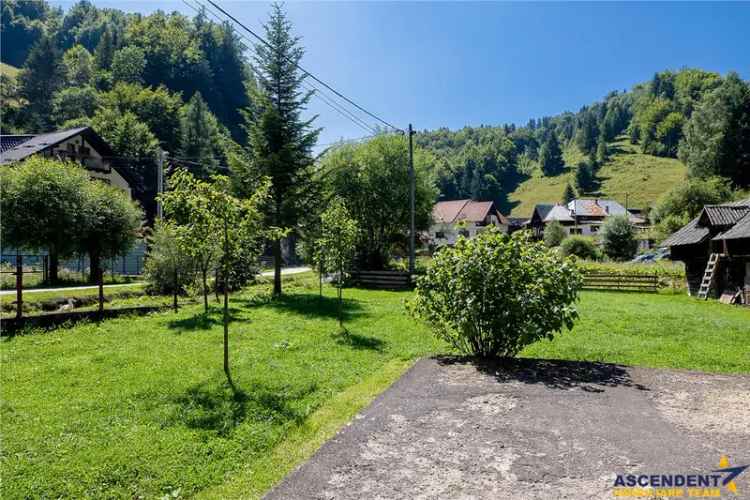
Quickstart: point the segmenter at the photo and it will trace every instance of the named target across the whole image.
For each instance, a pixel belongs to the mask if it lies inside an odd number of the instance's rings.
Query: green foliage
[[[63,63],[65,68],[68,85],[81,87],[89,85],[92,81],[94,73],[94,60],[92,55],[81,45],[76,45],[64,52],[63,59]]]
[[[563,193],[562,199],[563,203],[567,204],[568,203],[576,198],[576,194],[573,188],[570,183],[567,183],[565,189]]]
[[[42,2],[22,0],[6,0],[2,2],[1,29],[3,37],[0,49],[0,57],[4,63],[19,67],[26,61],[29,52],[34,43],[41,39],[51,26],[55,24],[58,14],[56,10],[50,8],[46,2]]]
[[[362,231],[357,250],[357,264],[364,269],[383,269],[397,251],[406,249],[410,223],[409,214],[409,181],[407,168],[408,162],[408,149],[404,136],[380,135],[362,144],[343,146],[327,153],[321,160],[320,168],[325,174],[327,195],[331,197],[337,197],[343,200],[350,214],[356,221]],[[415,185],[415,223],[418,230],[423,230],[429,227],[436,192],[429,170],[431,157],[420,148],[415,148],[414,155]]]
[[[177,151],[180,139],[180,121],[182,102],[180,95],[169,92],[165,87],[151,88],[146,88],[136,84],[117,83],[111,91],[102,94],[100,101],[103,113],[111,113],[116,117],[130,113],[137,117],[139,122],[146,126],[150,132],[162,143],[163,147],[169,151]]]
[[[734,195],[726,180],[716,177],[704,179],[690,179],[677,184],[669,191],[661,196],[651,212],[651,218],[661,236],[665,237],[679,229],[692,219],[698,215],[705,205],[718,204],[730,200]]]
[[[416,293],[410,308],[414,314],[428,322],[437,336],[446,341],[460,351],[484,357],[515,356],[525,347],[541,339],[551,339],[565,327],[571,329],[578,314],[574,305],[582,282],[581,276],[571,261],[560,257],[540,243],[531,241],[522,231],[510,237],[490,228],[472,239],[460,238],[454,247],[445,247],[437,252],[427,273],[418,279]]]
[[[562,156],[562,151],[555,133],[549,133],[540,150],[539,159],[539,163],[543,173],[547,176],[552,176],[557,175],[563,171],[564,167],[564,162]]]
[[[593,165],[588,161],[583,161],[578,164],[575,174],[575,183],[579,193],[584,193],[591,192],[595,186],[595,173]]]
[[[64,257],[72,255],[78,248],[77,244],[78,228],[84,204],[84,186],[90,182],[88,174],[80,165],[48,159],[40,156],[34,156],[22,163],[0,169],[0,188],[2,192],[0,199],[0,210],[4,215],[0,220],[3,245],[36,251],[46,249],[52,254]]]
[[[600,252],[595,242],[592,238],[578,235],[573,235],[563,240],[560,247],[561,251],[564,256],[574,256],[582,259],[593,260],[599,260],[601,257]]]
[[[357,223],[352,217],[341,199],[334,199],[321,215],[321,236],[316,242],[317,260],[321,266],[321,270],[338,273],[338,284],[337,282],[339,306],[338,313],[339,325],[343,326],[342,305],[342,292],[345,272],[354,259],[359,230]]]
[[[52,97],[65,83],[66,71],[61,59],[60,54],[52,38],[44,35],[32,48],[26,61],[18,77],[18,94],[28,102],[24,109],[27,116],[26,121],[34,130],[46,131],[51,125]]]
[[[126,83],[143,83],[143,76],[146,64],[145,52],[142,48],[135,46],[126,46],[114,53],[112,64],[112,76],[113,80]]]
[[[89,254],[92,269],[97,269],[101,259],[111,258],[126,254],[132,247],[139,235],[143,220],[143,213],[137,203],[130,199],[129,194],[120,189],[98,181],[92,180],[85,183],[82,190],[84,202],[80,212],[80,220],[76,225],[78,250]]]
[[[74,86],[65,88],[56,93],[52,100],[52,113],[55,123],[62,125],[69,121],[84,118],[89,118],[93,116],[98,106],[99,95],[93,87],[89,86],[78,87]]]
[[[129,158],[154,158],[159,146],[159,141],[151,132],[147,124],[143,123],[136,115],[130,112],[120,113],[116,110],[103,108],[96,113],[92,120],[92,126],[107,142],[117,155]]]
[[[200,93],[196,93],[183,108],[180,117],[180,142],[179,155],[190,160],[189,169],[195,176],[206,177],[212,173],[219,164],[219,157],[222,153],[222,136],[218,122],[209,109],[206,103],[202,98]]]
[[[257,185],[252,195],[244,199],[239,199],[233,196],[229,179],[224,176],[213,176],[210,181],[198,179],[183,169],[178,169],[169,179],[170,190],[160,195],[165,215],[172,225],[180,251],[190,256],[201,274],[205,311],[208,312],[208,272],[223,259],[224,282],[227,282],[231,258],[241,252],[250,253],[254,251],[256,259],[261,250],[259,242],[266,236],[276,237],[279,235],[263,229],[261,223],[262,215],[259,208],[265,201],[268,193],[268,185],[265,181]]]
[[[680,146],[679,153],[680,159],[687,164],[691,176],[704,177],[719,175],[731,179],[737,186],[750,186],[750,86],[732,72],[719,86],[707,94],[703,100],[699,102],[685,129],[685,139]]]
[[[604,252],[609,258],[618,261],[630,260],[635,256],[638,244],[635,235],[634,229],[627,215],[615,215],[606,219],[601,231],[601,241]]]
[[[101,70],[110,70],[113,61],[115,50],[116,50],[114,36],[111,30],[107,27],[101,37],[95,49],[94,56],[97,68]]]
[[[553,220],[545,226],[544,231],[544,241],[547,247],[556,247],[560,245],[566,237],[567,233],[559,221]]]
[[[258,177],[267,177],[271,183],[270,202],[266,207],[267,219],[270,226],[293,228],[298,226],[306,217],[315,194],[312,148],[317,141],[319,129],[312,129],[312,121],[301,117],[313,93],[302,90],[302,84],[305,77],[297,66],[304,53],[298,38],[293,35],[291,24],[279,4],[274,4],[268,20],[264,26],[265,38],[270,45],[255,44],[255,67],[258,79],[257,85],[252,87],[253,106],[245,113],[247,140],[248,145],[244,153],[246,161],[237,162],[235,172],[240,193],[245,193]],[[281,295],[281,242],[277,239],[272,245],[275,268],[274,292]]]
[[[147,284],[147,292],[153,294],[183,294],[187,292],[187,288],[195,278],[195,267],[191,256],[179,245],[177,231],[174,224],[157,219],[153,230],[148,238],[148,252],[144,267],[144,279]]]

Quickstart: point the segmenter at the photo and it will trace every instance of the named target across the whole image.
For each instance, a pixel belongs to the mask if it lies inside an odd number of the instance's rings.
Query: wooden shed
[[[685,266],[689,294],[704,298],[721,294],[739,294],[740,301],[745,304],[750,304],[750,198],[744,200],[718,205],[706,205],[698,216],[663,242],[662,246],[670,248],[671,259],[684,262]]]

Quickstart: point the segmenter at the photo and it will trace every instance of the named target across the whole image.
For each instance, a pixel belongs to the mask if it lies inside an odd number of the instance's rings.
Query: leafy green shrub
[[[601,237],[604,252],[610,258],[617,261],[623,261],[632,259],[636,254],[638,246],[633,227],[626,215],[617,215],[607,219],[602,228]]]
[[[556,247],[560,245],[567,235],[564,228],[559,221],[555,220],[547,225],[544,230],[544,240],[545,244],[549,247]]]
[[[147,283],[146,288],[147,293],[163,295],[172,294],[185,294],[188,286],[195,280],[196,267],[191,256],[181,250],[178,244],[174,228],[171,224],[157,221],[153,232],[148,239],[149,249],[144,268],[144,278]]]
[[[561,250],[564,256],[574,256],[582,259],[593,260],[598,260],[602,257],[596,244],[592,238],[578,235],[573,235],[564,240],[561,245]]]
[[[473,239],[459,238],[454,247],[445,247],[437,252],[426,274],[418,278],[415,296],[407,305],[413,315],[428,321],[437,336],[447,341],[462,352],[484,357],[497,356],[514,356],[526,346],[542,338],[550,339],[564,327],[571,328],[578,315],[574,304],[583,279],[574,264],[545,247],[542,242],[533,242],[525,232],[518,232],[511,236],[501,234],[494,228],[481,233]]]

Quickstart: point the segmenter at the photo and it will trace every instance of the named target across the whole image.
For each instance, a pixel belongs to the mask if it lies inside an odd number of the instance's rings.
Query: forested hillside
[[[99,8],[84,0],[64,12],[39,1],[8,0],[2,3],[2,61],[21,69],[15,85],[3,85],[3,100],[18,99],[23,105],[15,111],[4,115],[3,132],[41,132],[74,125],[91,124],[114,145],[119,155],[152,156],[157,144],[171,152],[196,153],[186,139],[195,135],[190,128],[199,128],[204,136],[226,135],[237,141],[242,141],[242,112],[250,103],[246,86],[253,84],[241,44],[229,25],[210,22],[203,13],[191,19],[178,13],[157,12],[151,15],[127,14],[115,9]],[[200,118],[200,123],[183,119],[187,115]],[[208,157],[213,151],[199,152]]]
[[[16,75],[5,65],[2,74],[3,133],[35,133],[85,124],[93,126],[121,157],[153,159],[158,148],[166,149],[172,157],[188,158],[186,165],[202,176],[220,165],[230,148],[246,145],[245,119],[252,114],[254,76],[239,39],[228,25],[211,22],[204,13],[191,18],[178,13],[128,14],[115,9],[99,8],[84,0],[64,12],[40,1],[10,0],[2,2],[2,61],[21,70]],[[684,177],[703,179],[718,176],[736,189],[750,186],[750,85],[733,72],[726,75],[686,67],[678,71],[664,71],[627,91],[614,91],[574,112],[532,119],[522,126],[512,124],[423,131],[416,135],[417,145],[432,154],[431,163],[442,199],[471,198],[497,200],[505,212],[527,216],[536,202],[560,201],[564,193],[585,196],[611,196],[623,202],[627,192],[633,205],[647,207]]]
[[[631,206],[648,207],[688,175],[699,179],[718,175],[736,188],[746,188],[750,183],[750,86],[733,72],[725,76],[696,69],[658,72],[651,81],[640,84],[626,92],[611,92],[601,101],[583,107],[577,112],[530,120],[525,126],[513,125],[469,127],[456,131],[442,129],[421,132],[417,137],[418,144],[434,153],[439,188],[443,199],[468,197],[497,200],[504,211],[521,216],[529,215],[535,203],[562,201],[568,183],[579,196],[610,196],[624,203],[627,194]]]

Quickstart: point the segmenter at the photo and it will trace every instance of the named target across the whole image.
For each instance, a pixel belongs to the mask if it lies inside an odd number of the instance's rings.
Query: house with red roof
[[[434,205],[432,215],[433,220],[429,230],[430,245],[436,246],[453,245],[460,235],[470,239],[489,227],[496,227],[503,232],[508,232],[510,224],[507,218],[502,215],[493,201],[477,201],[469,199],[441,201]]]

